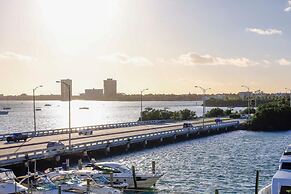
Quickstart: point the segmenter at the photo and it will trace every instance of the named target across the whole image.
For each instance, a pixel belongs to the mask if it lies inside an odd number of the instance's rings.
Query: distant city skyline
[[[138,1],[124,0],[102,0],[98,1],[90,0],[85,1],[77,0],[51,0],[47,1],[37,0],[0,0],[0,67],[1,71],[0,94],[8,94],[17,95],[22,93],[31,94],[33,88],[39,85],[45,86],[37,90],[37,94],[59,94],[59,86],[54,82],[61,79],[69,78],[74,81],[73,95],[83,93],[85,88],[103,88],[102,80],[112,77],[119,81],[118,91],[134,95],[144,88],[149,88],[149,93],[172,94],[201,93],[193,87],[197,85],[213,88],[208,93],[237,93],[244,90],[239,86],[243,84],[250,86],[252,90],[262,90],[268,93],[285,92],[285,88],[291,88],[291,43],[291,7],[287,0],[278,1],[266,0],[245,0],[240,2],[225,0],[217,1],[197,0],[193,1],[187,0],[170,1],[166,0],[142,0]]]

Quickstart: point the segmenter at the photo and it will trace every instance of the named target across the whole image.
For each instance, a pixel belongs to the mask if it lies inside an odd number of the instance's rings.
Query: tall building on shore
[[[104,96],[107,97],[115,97],[117,94],[117,81],[112,79],[113,78],[109,78],[106,80],[104,80]]]
[[[68,101],[69,99],[69,94],[72,100],[72,80],[70,79],[64,79],[62,80],[61,81],[61,100],[64,101]]]

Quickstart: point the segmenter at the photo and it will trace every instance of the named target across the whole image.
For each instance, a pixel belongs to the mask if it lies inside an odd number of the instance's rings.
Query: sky
[[[148,93],[171,93],[180,94],[201,92],[195,85],[207,88],[211,88],[210,93],[234,93],[245,90],[240,85],[247,85],[252,90],[262,90],[266,92],[284,92],[286,87],[291,89],[291,21],[291,1],[283,0],[132,0],[0,0],[0,94],[11,94],[32,93],[32,89],[40,84],[44,86],[37,91],[38,94],[60,94],[60,87],[55,81],[68,78],[73,80],[73,94],[83,93],[85,88],[103,88],[103,79],[112,78],[118,81],[118,92],[131,94],[136,93],[145,88],[149,88]]]

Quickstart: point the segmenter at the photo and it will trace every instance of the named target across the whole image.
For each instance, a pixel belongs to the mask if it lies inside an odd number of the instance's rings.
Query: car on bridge
[[[84,129],[79,131],[79,135],[92,135],[93,134],[93,130],[91,129]]]
[[[185,123],[183,124],[183,128],[192,128],[193,126],[193,124],[189,122],[190,123]]]
[[[65,150],[65,146],[64,143],[63,143],[59,141],[49,141],[47,144],[47,152],[52,152],[61,151]]]
[[[19,142],[21,140],[26,141],[28,139],[28,135],[21,133],[14,133],[12,134],[7,137],[6,136],[6,140],[8,143],[13,142]]]

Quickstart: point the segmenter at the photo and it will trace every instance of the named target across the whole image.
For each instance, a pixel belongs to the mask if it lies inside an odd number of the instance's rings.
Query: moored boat
[[[291,193],[291,144],[287,146],[287,147],[283,153],[279,161],[280,165],[278,170],[273,177],[272,180],[271,184],[268,185],[259,191],[259,194],[286,194]]]
[[[16,179],[16,178],[12,170],[3,168],[0,168],[0,194],[4,194],[21,193],[27,193],[27,188],[23,186],[14,180]]]
[[[111,173],[113,176],[113,181],[116,182],[124,182],[128,184],[130,189],[135,187],[134,183],[132,170],[126,166],[125,165],[113,162],[104,162],[100,163],[91,163],[86,165],[85,168],[87,169],[96,170],[98,171],[106,177],[109,178]],[[153,187],[162,175],[163,174],[154,174],[148,173],[146,174],[136,173],[136,180],[137,188],[149,188]]]

